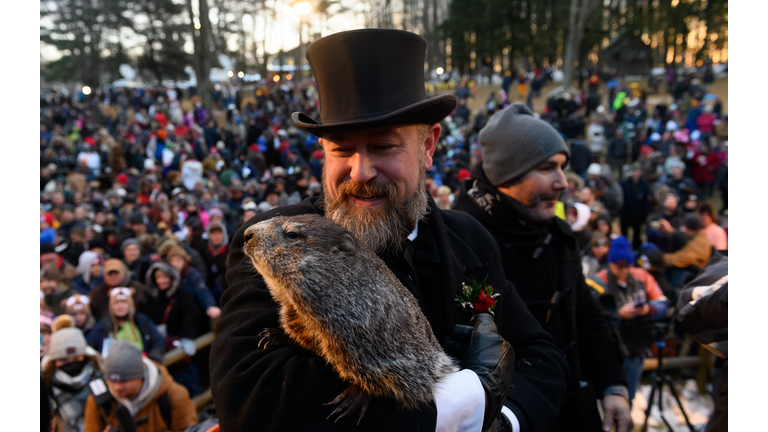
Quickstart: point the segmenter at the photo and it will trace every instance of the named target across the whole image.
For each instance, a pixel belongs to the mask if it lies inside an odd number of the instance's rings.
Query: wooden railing
[[[162,364],[167,367],[176,363],[186,357],[186,355],[181,347],[178,347],[165,353],[162,359]],[[212,399],[211,389],[207,389],[202,393],[192,398],[198,412],[202,411],[205,407],[209,405]],[[214,332],[209,332],[199,337],[194,340],[196,350],[199,351],[211,345],[214,339]]]
[[[706,368],[707,366],[704,356],[683,356],[664,358],[662,364],[665,369],[696,368]],[[163,357],[162,364],[167,367],[174,364],[183,359],[186,355],[180,347],[167,352]],[[211,390],[208,389],[192,399],[198,411],[202,411],[211,402],[212,398]],[[209,332],[193,340],[198,351],[211,345],[214,339],[214,332]],[[655,358],[646,358],[643,362],[643,371],[656,369],[659,361]]]

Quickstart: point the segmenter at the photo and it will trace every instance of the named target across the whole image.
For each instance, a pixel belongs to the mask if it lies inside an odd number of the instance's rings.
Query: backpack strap
[[[161,416],[170,431],[171,425],[171,408],[167,391],[157,398],[158,405],[160,410]]]

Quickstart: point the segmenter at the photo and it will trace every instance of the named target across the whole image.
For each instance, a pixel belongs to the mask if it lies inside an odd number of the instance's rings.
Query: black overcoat
[[[605,389],[612,385],[627,385],[620,348],[612,334],[611,329],[583,276],[580,255],[575,237],[566,222],[556,217],[547,225],[537,226],[517,212],[510,198],[491,185],[479,164],[471,173],[472,177],[464,182],[454,209],[468,213],[478,220],[496,240],[500,249],[506,278],[511,281],[535,318],[553,337],[558,348],[565,354],[572,374],[568,386],[568,396],[561,409],[556,423],[551,430],[599,430],[600,420],[594,398],[601,398]],[[467,193],[476,183],[482,195],[490,196],[491,215]]]
[[[371,431],[435,431],[436,407],[433,403],[417,412],[399,410],[393,400],[379,399],[372,402],[359,427],[349,418],[335,423],[325,420],[334,407],[324,405],[345,390],[349,383],[342,381],[327,363],[310,352],[294,346],[257,348],[263,328],[278,328],[278,306],[243,250],[245,228],[277,215],[323,214],[322,198],[309,198],[296,205],[283,207],[255,216],[241,227],[232,240],[227,273],[228,287],[221,299],[222,310],[210,356],[211,389],[222,429],[226,431],[360,430]],[[469,324],[470,315],[458,309],[454,300],[463,282],[482,281],[487,274],[487,282],[502,294],[496,309],[495,320],[502,336],[511,343],[516,355],[513,379],[506,404],[516,415],[524,431],[544,431],[549,427],[565,394],[569,373],[564,357],[556,349],[551,338],[529,313],[512,285],[504,279],[498,249],[489,233],[471,217],[463,213],[439,210],[430,198],[431,213],[419,225],[419,234],[412,246],[417,286],[401,271],[393,269],[399,280],[415,294],[441,345],[455,324]],[[384,258],[391,270],[395,261]]]

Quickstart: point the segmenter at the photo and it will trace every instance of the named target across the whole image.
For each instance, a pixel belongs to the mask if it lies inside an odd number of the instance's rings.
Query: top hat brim
[[[441,121],[454,110],[458,102],[457,96],[451,94],[446,94],[427,99],[387,113],[355,117],[323,124],[300,112],[293,112],[292,118],[296,127],[313,135],[320,137],[326,134],[345,131],[351,131],[403,124],[431,124]]]

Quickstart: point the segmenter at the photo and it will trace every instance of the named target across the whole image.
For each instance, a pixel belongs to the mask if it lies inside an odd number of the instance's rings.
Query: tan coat
[[[137,419],[148,416],[148,422],[136,427],[136,432],[152,432],[183,431],[188,427],[198,423],[195,407],[189,396],[187,389],[175,382],[164,366],[155,363],[159,370],[161,382],[160,386],[152,401],[146,404],[133,418]],[[106,426],[93,396],[87,398],[84,416],[85,423],[84,432],[103,432]],[[171,423],[170,428],[163,420],[157,399],[166,391],[171,409]],[[112,428],[120,425],[112,412],[108,418]]]
[[[671,267],[684,268],[693,265],[701,269],[709,262],[712,254],[712,246],[705,232],[700,231],[681,249],[674,253],[669,253],[664,255],[664,262],[666,266]]]

